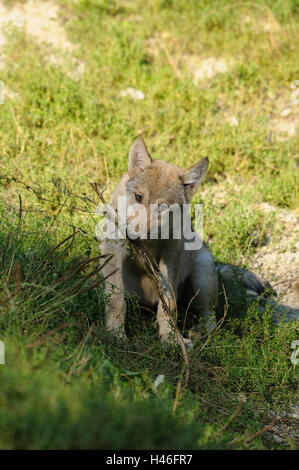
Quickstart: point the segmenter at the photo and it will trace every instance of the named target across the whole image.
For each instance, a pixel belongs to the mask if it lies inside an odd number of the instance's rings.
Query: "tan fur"
[[[174,314],[176,307],[176,303],[183,294],[182,286],[187,283],[190,288],[190,299],[197,293],[197,300],[200,315],[204,318],[207,330],[210,331],[215,325],[215,315],[214,310],[217,303],[218,293],[218,286],[216,270],[213,258],[207,247],[203,245],[201,249],[189,251],[184,249],[186,239],[164,239],[139,241],[149,257],[158,266],[164,280],[166,296],[169,308]],[[117,209],[117,196],[126,196],[129,204],[136,203],[135,194],[142,195],[142,204],[147,208],[147,231],[150,227],[149,208],[150,204],[180,204],[189,203],[192,196],[196,191],[207,170],[208,160],[204,159],[192,167],[186,170],[160,160],[152,160],[141,136],[133,144],[130,151],[128,172],[122,177],[112,197],[110,204]],[[161,341],[167,341],[173,337],[170,323],[163,309],[161,301],[143,267],[134,259],[130,256],[127,246],[122,241],[106,240],[101,244],[102,253],[113,253],[114,256],[104,269],[104,277],[116,269],[118,270],[110,277],[106,286],[106,292],[110,293],[112,284],[111,299],[106,311],[107,330],[126,336],[124,328],[126,312],[125,293],[137,295],[142,303],[151,307],[157,307],[157,318]],[[131,222],[134,218],[134,214],[127,218],[128,230]]]

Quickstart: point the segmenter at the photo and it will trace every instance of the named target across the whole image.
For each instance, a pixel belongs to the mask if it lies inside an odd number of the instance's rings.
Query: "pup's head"
[[[130,239],[143,238],[147,238],[154,223],[160,228],[163,224],[163,220],[169,220],[169,208],[175,206],[179,208],[188,203],[197,190],[199,185],[207,173],[209,161],[207,156],[194,165],[187,169],[179,168],[162,160],[153,160],[150,156],[142,137],[140,136],[132,144],[129,154],[129,160],[128,169],[129,179],[126,185],[126,193],[128,210],[127,213],[127,234]],[[136,238],[136,229],[140,234]]]

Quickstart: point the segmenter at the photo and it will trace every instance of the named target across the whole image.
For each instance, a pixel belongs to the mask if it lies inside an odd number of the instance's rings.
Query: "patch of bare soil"
[[[299,134],[299,104],[292,103],[292,89],[290,88],[289,92],[289,96],[284,96],[288,93],[281,93],[281,96],[273,97],[272,108],[268,125],[269,133],[274,133],[278,141],[284,141]]]
[[[66,66],[65,62],[61,53],[68,56],[75,69],[70,75],[74,79],[80,78],[84,70],[84,63],[76,60],[72,55],[77,46],[69,41],[65,31],[58,18],[59,7],[50,0],[29,0],[25,3],[16,3],[11,6],[7,6],[0,1],[0,66],[5,58],[1,47],[6,43],[6,38],[4,31],[7,26],[12,25],[21,29],[31,36],[41,44],[51,45],[54,49],[55,53],[49,55],[49,62],[59,66]]]
[[[33,36],[40,42],[46,42],[52,44],[54,47],[72,51],[74,48],[73,44],[68,41],[65,31],[58,21],[58,17],[59,7],[51,1],[43,0],[29,0],[25,3],[17,3],[10,7],[0,3],[0,29],[9,23],[21,28],[25,29],[27,33]],[[0,45],[5,43],[5,37],[2,33],[0,36]]]
[[[272,415],[270,419],[276,418],[278,421],[272,429],[266,433],[265,437],[268,441],[277,443],[281,444],[287,448],[290,441],[294,443],[297,449],[299,448],[299,405],[293,404],[287,412],[283,412],[278,415]]]
[[[263,113],[262,121],[263,120],[267,133],[267,140],[271,142],[274,141],[286,141],[291,138],[299,135],[299,104],[295,104],[299,98],[299,80],[297,89],[291,87],[291,82],[289,88],[279,89],[276,94],[264,96],[257,105],[257,102],[251,108],[240,106],[240,103],[233,103],[227,102],[224,98],[220,96],[215,103],[219,110],[218,114],[212,117],[220,122],[226,123],[232,127],[238,127],[243,119],[250,121],[253,129],[260,127],[261,117],[261,110]]]
[[[232,59],[228,58],[217,58],[213,57],[204,58],[194,55],[184,55],[183,59],[186,65],[192,76],[194,84],[196,85],[200,82],[208,80],[214,78],[216,75],[227,72],[233,65]]]
[[[247,257],[243,261],[251,270],[261,277],[270,282],[277,293],[277,304],[288,307],[278,310],[277,318],[281,318],[286,313],[286,320],[290,320],[299,318],[299,212],[285,209],[279,209],[267,203],[260,203],[253,207],[252,210],[258,210],[269,215],[270,218],[274,217],[275,221],[274,226],[278,228],[276,233],[268,233],[264,244],[256,249],[256,253],[248,259]],[[225,207],[227,199],[232,197],[240,192],[242,188],[234,181],[229,179],[224,182],[218,182],[213,189],[213,193],[212,204],[219,207]],[[210,190],[208,189],[201,192],[203,199]]]
[[[267,7],[265,6],[260,10],[258,15],[247,15],[242,18],[242,23],[248,26],[253,30],[258,33],[263,32],[273,35],[280,33],[282,28],[279,22],[274,15],[272,11]]]
[[[298,213],[280,209],[279,210],[266,203],[259,204],[259,208],[266,212],[270,212],[274,213],[277,222],[277,226],[283,228],[277,242],[276,237],[269,237],[269,243],[257,250],[251,260],[251,268],[269,281],[278,293],[279,302],[294,309],[299,309],[299,218]]]
[[[217,58],[212,56],[208,57],[199,56],[195,54],[183,54],[184,47],[175,43],[169,32],[165,31],[161,32],[157,32],[154,36],[146,41],[146,47],[148,54],[154,58],[164,55],[169,63],[174,73],[177,77],[181,77],[182,73],[182,68],[186,67],[192,78],[194,84],[197,85],[201,82],[213,79],[216,75],[227,72],[234,64],[234,60],[231,58]]]

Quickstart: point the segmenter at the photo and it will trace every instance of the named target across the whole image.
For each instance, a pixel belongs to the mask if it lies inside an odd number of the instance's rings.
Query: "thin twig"
[[[239,413],[242,407],[244,402],[242,401],[241,400],[233,414],[230,417],[217,433],[218,434],[222,433],[229,425],[235,418]]]
[[[279,420],[279,418],[274,418],[269,424],[264,426],[261,430],[257,432],[245,439],[245,443],[247,443],[251,441],[262,434],[272,429]]]
[[[197,296],[200,290],[200,288],[199,288],[194,295],[190,300],[187,307],[184,318],[183,326],[182,330],[182,334],[184,334],[185,326],[186,321],[189,310],[191,305],[193,301]]]

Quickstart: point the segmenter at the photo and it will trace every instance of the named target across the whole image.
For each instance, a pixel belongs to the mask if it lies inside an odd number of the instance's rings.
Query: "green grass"
[[[113,343],[104,329],[104,298],[100,271],[88,279],[98,260],[76,271],[80,262],[98,256],[98,244],[94,239],[95,216],[90,213],[93,205],[77,197],[85,193],[96,199],[88,183],[96,181],[107,185],[106,199],[126,168],[128,149],[134,137],[142,131],[152,155],[182,166],[189,166],[206,154],[212,163],[204,186],[205,196],[197,195],[194,202],[204,202],[205,235],[217,260],[237,265],[248,259],[269,231],[278,230],[271,215],[255,209],[260,202],[268,202],[275,208],[297,209],[298,205],[298,139],[295,135],[282,142],[269,134],[268,122],[279,114],[280,106],[291,107],[290,83],[299,77],[299,62],[295,39],[298,34],[298,14],[295,1],[258,1],[242,4],[215,0],[211,2],[184,0],[128,1],[82,0],[77,2],[59,1],[60,17],[69,39],[78,45],[71,55],[85,64],[83,75],[72,79],[77,66],[62,49],[58,51],[13,28],[8,28],[5,65],[0,72],[0,79],[18,95],[0,106],[0,215],[0,338],[6,346],[6,365],[0,365],[1,386],[0,403],[0,448],[18,449],[77,448],[137,449],[240,448],[258,449],[295,447],[294,441],[286,444],[269,443],[264,434],[245,441],[272,420],[272,413],[278,413],[296,401],[297,370],[290,360],[290,343],[298,337],[295,323],[274,328],[270,320],[271,310],[260,319],[257,305],[239,305],[204,347],[202,343],[190,353],[190,381],[177,394],[184,363],[179,349],[165,347],[159,343],[155,320],[151,315],[143,315],[133,306],[129,322],[130,340],[126,346]],[[233,61],[228,71],[195,85],[187,64],[192,56],[224,58]],[[239,191],[226,191],[224,206],[213,204],[215,191],[228,181],[238,185]],[[146,99],[136,102],[120,96],[120,91],[131,86],[143,91]],[[233,420],[226,424],[238,406],[241,393],[247,400]],[[48,62],[49,53],[60,57],[62,66]],[[231,127],[228,120],[233,116],[238,116],[239,127]],[[156,389],[153,382],[161,373],[165,381]],[[268,32],[261,27],[266,21],[274,28]],[[74,236],[59,246],[59,242],[75,232]],[[258,232],[258,241],[251,235]]]

